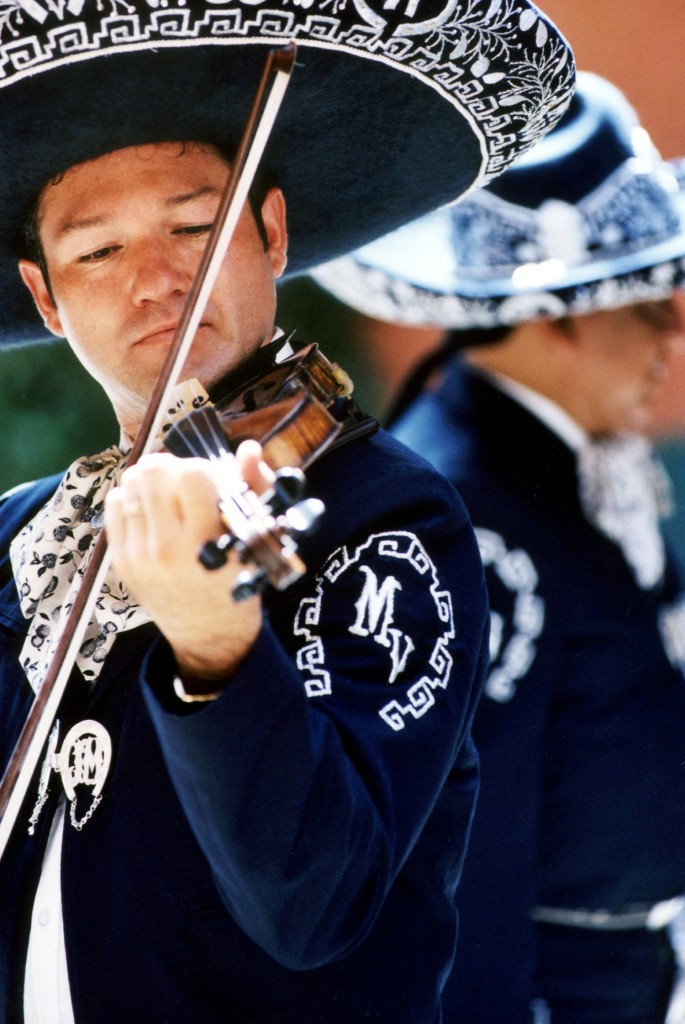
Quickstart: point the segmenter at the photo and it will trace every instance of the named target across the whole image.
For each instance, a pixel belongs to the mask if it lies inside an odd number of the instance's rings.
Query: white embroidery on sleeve
[[[310,698],[332,694],[331,674],[326,667],[326,650],[318,629],[326,619],[328,601],[335,597],[335,614],[350,617],[346,632],[352,637],[369,638],[387,652],[387,684],[398,690],[398,696],[381,707],[378,714],[395,732],[404,729],[407,719],[418,719],[435,704],[436,692],[448,685],[453,660],[448,645],[455,636],[451,596],[441,585],[435,565],[414,533],[399,531],[372,535],[354,550],[342,546],[329,558],[317,578],[315,596],[303,599],[296,614],[294,634],[304,640],[296,655],[297,664],[305,679],[305,691]],[[420,635],[410,636],[408,630],[415,620],[411,610],[427,597],[428,613],[422,611]],[[434,616],[434,635],[427,637],[431,609]],[[428,657],[419,656],[419,651],[428,649]]]
[[[504,539],[496,532],[477,527],[475,531],[492,599],[493,590],[492,573],[512,598],[511,610],[503,613],[490,608],[490,670],[484,686],[484,693],[495,701],[506,703],[516,695],[518,681],[525,676],[536,656],[536,641],[543,629],[545,617],[545,602],[535,591],[538,584],[538,575],[530,556],[522,548],[508,549]]]

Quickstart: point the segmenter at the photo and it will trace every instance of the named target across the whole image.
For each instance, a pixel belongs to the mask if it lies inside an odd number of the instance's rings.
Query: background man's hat
[[[123,146],[179,139],[235,144],[239,137],[269,48],[293,41],[298,45],[298,62],[267,154],[289,203],[289,272],[299,272],[351,249],[493,178],[554,124],[566,108],[575,80],[571,51],[556,29],[529,0],[226,0],[5,0],[0,7],[0,308],[4,343],[37,335],[37,321],[16,272],[16,238],[27,205],[48,179],[73,165]]]
[[[349,255],[315,270],[313,277],[340,300],[369,316],[406,324],[443,326],[450,329],[492,328],[537,318],[579,314],[665,297],[685,280],[685,212],[675,164],[664,163],[621,91],[596,75],[579,71],[576,95],[559,125],[498,180],[454,206],[422,218]]]

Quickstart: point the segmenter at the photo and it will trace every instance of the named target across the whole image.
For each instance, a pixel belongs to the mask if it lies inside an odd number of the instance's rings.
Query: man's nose
[[[163,301],[173,295],[186,295],[192,280],[192,271],[173,249],[162,241],[155,240],[139,245],[136,250],[131,273],[131,282],[132,298],[135,304]]]

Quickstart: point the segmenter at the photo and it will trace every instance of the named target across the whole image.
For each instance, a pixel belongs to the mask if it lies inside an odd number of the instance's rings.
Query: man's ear
[[[48,290],[42,271],[38,265],[28,260],[19,260],[19,270],[25,284],[30,291],[37,309],[47,328],[54,334],[59,337],[65,336],[59,315]]]
[[[278,188],[271,188],[267,193],[262,206],[262,219],[268,242],[268,253],[275,277],[280,277],[284,270],[287,262],[287,237],[285,201],[282,191]]]

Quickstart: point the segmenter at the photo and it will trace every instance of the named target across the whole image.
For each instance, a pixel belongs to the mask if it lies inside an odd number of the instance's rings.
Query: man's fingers
[[[257,494],[262,494],[273,486],[275,474],[262,459],[262,449],[258,442],[251,440],[241,442],[236,454],[239,470],[248,487]]]

